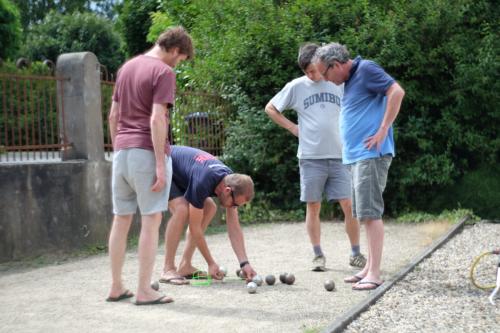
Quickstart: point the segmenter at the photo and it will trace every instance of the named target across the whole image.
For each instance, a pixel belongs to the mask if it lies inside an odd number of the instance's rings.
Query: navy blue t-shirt
[[[185,191],[184,198],[191,204],[198,209],[202,209],[206,198],[216,195],[214,191],[216,187],[225,176],[234,172],[212,155],[199,149],[182,146],[171,146],[171,154],[173,170],[173,176],[172,180],[179,189]]]

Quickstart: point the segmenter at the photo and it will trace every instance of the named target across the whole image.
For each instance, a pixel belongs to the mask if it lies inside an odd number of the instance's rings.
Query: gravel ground
[[[500,299],[496,299],[496,306],[491,305],[487,298],[490,292],[477,289],[471,284],[468,276],[470,267],[475,257],[484,252],[500,246],[500,224],[486,223],[480,223],[467,227],[419,265],[385,294],[375,305],[371,307],[346,328],[345,332],[447,332],[483,332],[487,333],[500,332]]]
[[[355,272],[348,264],[349,245],[343,224],[323,222],[322,226],[323,246],[329,271],[321,273],[309,271],[312,252],[305,229],[304,223],[269,224],[245,227],[244,231],[249,259],[254,267],[261,275],[294,272],[297,282],[291,286],[281,284],[259,287],[256,295],[247,294],[244,282],[235,279],[235,271],[238,266],[226,233],[208,236],[207,240],[213,255],[219,264],[227,267],[231,278],[223,283],[214,283],[210,286],[174,286],[161,284],[161,291],[174,298],[175,302],[167,305],[144,307],[136,307],[130,300],[117,303],[104,302],[110,282],[109,262],[106,255],[99,255],[34,269],[13,269],[0,265],[0,332],[180,332],[318,332],[366,296],[369,292],[355,292],[350,289],[351,285],[342,283],[342,278]],[[415,225],[411,224],[402,225],[387,223],[383,261],[383,276],[388,277],[396,273],[435,239],[450,227],[442,224]],[[135,249],[127,254],[123,277],[132,291],[137,280],[137,255]],[[337,283],[337,292],[327,292],[323,287],[323,280],[332,278]],[[161,246],[156,261],[155,276],[159,278],[163,257],[163,250]],[[196,253],[194,264],[201,268],[207,267],[201,257]],[[366,251],[364,228],[362,228],[362,252]]]

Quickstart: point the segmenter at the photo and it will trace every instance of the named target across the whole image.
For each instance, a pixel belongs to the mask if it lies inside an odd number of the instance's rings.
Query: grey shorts
[[[156,176],[156,165],[154,152],[148,150],[132,148],[133,149],[126,149],[115,152],[113,157],[112,178],[112,187],[113,213],[116,215],[127,215],[134,214],[139,206],[141,215],[149,215],[167,210],[172,174],[172,160],[167,156],[165,156],[166,187],[160,192],[152,192],[151,187],[154,183]]]
[[[379,158],[375,158],[359,161],[350,165],[352,177],[352,204],[353,216],[359,220],[374,220],[381,219],[384,211],[383,193],[386,186],[388,171],[393,158],[389,154]]]
[[[303,202],[321,202],[323,193],[328,201],[347,199],[351,198],[351,177],[347,166],[342,164],[341,159],[299,159],[300,179],[300,185],[301,189],[300,200]]]

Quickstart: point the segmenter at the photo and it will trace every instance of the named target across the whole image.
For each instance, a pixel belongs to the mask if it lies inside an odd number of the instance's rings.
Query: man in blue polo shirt
[[[188,283],[187,278],[206,278],[207,273],[199,270],[192,266],[192,257],[197,247],[208,264],[208,273],[217,280],[223,277],[217,264],[211,254],[204,236],[204,232],[215,215],[216,209],[215,203],[211,197],[218,197],[220,205],[226,209],[226,223],[230,241],[241,268],[248,280],[257,274],[249,263],[246,253],[244,239],[238,216],[238,207],[252,200],[254,193],[254,185],[252,179],[247,175],[237,174],[212,155],[196,148],[177,146],[172,146],[171,154],[173,174],[169,200],[169,209],[172,215],[167,225],[165,236],[165,259],[163,271],[160,282],[179,285]],[[189,223],[189,231],[186,238],[186,244],[179,266],[175,266],[175,256],[184,227],[185,223]]]
[[[338,85],[344,83],[344,95],[341,103],[340,130],[343,147],[343,163],[350,165],[352,178],[352,198],[353,216],[365,223],[368,242],[368,259],[364,268],[356,274],[344,280],[348,283],[354,283],[353,290],[369,290],[377,288],[383,282],[380,275],[380,266],[383,246],[384,230],[382,218],[384,207],[382,194],[386,185],[388,171],[395,151],[392,125],[398,114],[404,95],[404,89],[375,62],[363,59],[359,56],[351,60],[346,46],[336,43],[330,43],[318,49],[313,61],[324,78]]]

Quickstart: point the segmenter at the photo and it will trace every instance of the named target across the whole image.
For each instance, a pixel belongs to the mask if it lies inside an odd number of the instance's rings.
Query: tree
[[[120,37],[113,30],[111,23],[107,20],[95,14],[87,13],[80,13],[76,12],[72,14],[64,15],[53,11],[46,16],[42,23],[35,25],[29,33],[24,51],[32,60],[39,60],[48,59],[55,61],[60,54],[68,52],[76,52],[89,51],[95,53],[101,63],[107,67],[109,73],[115,72],[123,61],[123,55],[120,50]]]
[[[90,8],[90,0],[13,0],[20,10],[22,24],[25,30],[33,24],[38,24],[43,20],[46,14],[53,10],[63,14],[68,13],[72,13],[76,11],[84,11]]]
[[[21,14],[21,22],[24,29],[27,30],[32,25],[40,23],[50,11],[55,11],[61,14],[71,14],[75,12],[93,12],[101,15],[109,19],[113,19],[116,15],[114,6],[121,4],[121,0],[13,0],[19,9]]]
[[[123,5],[120,6],[117,25],[120,32],[125,43],[125,51],[129,57],[142,53],[153,45],[153,43],[147,41],[147,36],[152,23],[151,14],[158,9],[158,0],[124,0]]]
[[[20,16],[18,11],[16,7],[8,0],[0,0],[0,58],[4,59],[14,57],[19,46],[22,31],[20,21]]]

